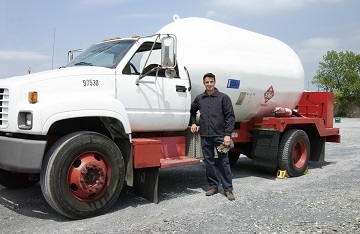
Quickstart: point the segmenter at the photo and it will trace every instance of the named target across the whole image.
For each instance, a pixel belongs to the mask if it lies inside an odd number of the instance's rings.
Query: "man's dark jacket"
[[[200,113],[200,119],[199,123],[200,127],[199,132],[202,137],[226,136],[230,136],[234,128],[235,118],[232,104],[231,100],[228,95],[221,92],[216,89],[212,95],[208,95],[205,90],[205,92],[196,96],[196,97],[191,106],[191,124],[196,124],[196,113],[199,109]]]

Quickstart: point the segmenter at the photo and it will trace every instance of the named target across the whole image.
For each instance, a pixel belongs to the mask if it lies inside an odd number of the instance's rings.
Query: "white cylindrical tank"
[[[220,91],[229,95],[232,100],[237,121],[247,121],[256,116],[273,116],[273,112],[276,107],[293,108],[297,105],[304,87],[304,71],[301,63],[295,52],[286,44],[274,38],[204,18],[187,18],[181,19],[174,15],[174,21],[163,27],[157,32],[164,34],[169,33],[177,36],[177,58],[180,74],[184,74],[184,66],[189,72],[192,85],[192,100],[205,90],[202,78],[205,73],[210,72],[216,75],[216,86]]]

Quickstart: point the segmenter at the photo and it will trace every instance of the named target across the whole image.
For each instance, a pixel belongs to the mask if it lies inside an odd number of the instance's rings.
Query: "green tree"
[[[327,54],[323,56],[323,61],[319,63],[320,65],[315,76],[314,77],[312,83],[318,86],[321,91],[329,91],[334,92],[335,96],[335,101],[338,106],[339,104],[340,115],[346,113],[346,108],[352,104],[360,107],[360,54],[356,54],[350,51],[342,52],[337,52],[333,50],[327,52]]]

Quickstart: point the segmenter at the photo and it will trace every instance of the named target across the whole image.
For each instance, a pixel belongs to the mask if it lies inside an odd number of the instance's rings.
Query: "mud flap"
[[[157,203],[158,203],[158,181],[159,167],[149,167],[151,168],[146,168],[134,169],[134,182],[133,186],[135,193],[136,193],[140,196],[152,202]]]
[[[253,130],[253,135],[252,158],[255,165],[256,165],[268,168],[278,168],[278,151],[280,136],[280,132],[271,130]]]
[[[325,156],[325,148],[326,138],[324,137],[319,137],[314,134],[308,134],[310,142],[310,161],[324,162]]]

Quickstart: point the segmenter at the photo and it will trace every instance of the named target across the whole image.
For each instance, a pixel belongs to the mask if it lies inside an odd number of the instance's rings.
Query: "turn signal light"
[[[31,91],[33,92],[29,92],[28,95],[28,100],[30,104],[33,104],[38,102],[38,93],[35,91]]]

